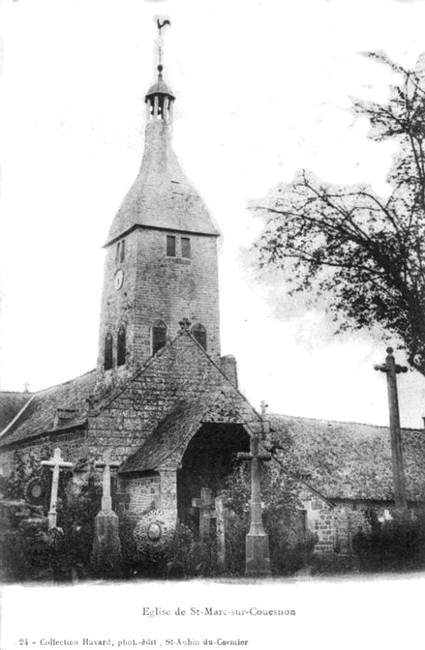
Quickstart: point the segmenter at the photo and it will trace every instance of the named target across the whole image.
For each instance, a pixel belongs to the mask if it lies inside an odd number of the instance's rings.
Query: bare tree
[[[344,187],[322,183],[312,174],[302,169],[291,183],[279,186],[268,204],[254,207],[267,215],[267,225],[256,246],[259,252],[259,266],[283,269],[290,293],[307,291],[313,302],[325,296],[327,307],[337,324],[338,331],[369,328],[379,323],[388,333],[397,337],[408,356],[409,364],[425,376],[425,159],[424,150],[425,128],[425,76],[418,66],[413,70],[404,69],[380,53],[369,53],[368,56],[390,67],[398,76],[399,82],[392,86],[388,104],[354,101],[353,108],[356,114],[366,116],[371,124],[370,137],[376,141],[396,140],[398,147],[388,179],[392,190],[388,199],[381,199],[368,184]]]

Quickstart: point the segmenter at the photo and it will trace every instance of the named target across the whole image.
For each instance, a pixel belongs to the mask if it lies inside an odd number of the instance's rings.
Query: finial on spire
[[[157,20],[158,33],[159,37],[158,42],[158,51],[159,61],[158,68],[159,78],[162,78],[162,68],[163,70],[162,61],[162,37],[161,30],[167,25],[171,26],[171,24],[170,20],[166,19],[161,22],[159,18]]]
[[[145,101],[147,105],[146,117],[148,122],[159,120],[172,123],[172,105],[175,98],[172,92],[163,80],[162,72],[163,68],[162,56],[163,54],[163,43],[161,35],[161,30],[167,25],[171,25],[170,20],[165,20],[157,18],[156,20],[159,34],[158,38],[155,40],[155,44],[158,49],[158,63],[157,67],[158,73],[158,80],[149,89],[145,97]]]

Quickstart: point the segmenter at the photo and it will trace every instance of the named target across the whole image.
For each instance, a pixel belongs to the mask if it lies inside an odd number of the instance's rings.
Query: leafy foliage
[[[0,476],[0,491],[3,497],[7,499],[25,499],[27,495],[27,489],[31,482],[36,479],[43,483],[49,484],[49,471],[41,466],[41,461],[48,459],[51,455],[52,451],[50,445],[45,445],[38,449],[25,454],[15,449],[13,460],[13,472],[9,477]]]
[[[425,522],[406,522],[394,520],[375,525],[369,533],[359,532],[353,539],[353,549],[359,560],[360,568],[366,572],[389,571],[423,570],[425,566]]]
[[[269,536],[271,565],[273,573],[283,575],[293,574],[304,566],[315,543],[314,536],[305,535],[302,526],[303,511],[298,496],[299,487],[295,480],[276,468],[266,467],[262,474],[262,483],[263,519],[265,531]],[[226,530],[226,561],[229,573],[242,575],[245,569],[245,539],[250,523],[250,500],[251,484],[248,466],[238,466],[229,480],[225,503],[231,513]]]
[[[87,480],[81,487],[81,491],[76,495],[58,501],[58,525],[63,531],[63,536],[53,557],[53,567],[56,580],[65,579],[70,579],[74,570],[80,578],[92,576],[91,557],[93,545],[95,516],[100,511],[101,491],[101,486],[95,483],[93,476],[89,476]]]
[[[399,83],[391,87],[389,101],[385,104],[355,101],[353,107],[355,114],[368,117],[371,126],[370,137],[376,141],[393,140],[399,146],[388,178],[392,191],[388,199],[381,199],[368,184],[346,187],[326,184],[305,170],[300,171],[292,182],[279,187],[268,205],[255,207],[269,216],[267,226],[257,245],[260,265],[283,269],[291,293],[306,292],[314,302],[326,297],[328,308],[338,326],[338,331],[369,328],[379,323],[388,334],[395,335],[407,353],[410,365],[425,375],[425,155],[424,150],[425,128],[425,75],[419,70],[405,70],[380,53],[369,53],[370,57],[390,67],[399,77]]]

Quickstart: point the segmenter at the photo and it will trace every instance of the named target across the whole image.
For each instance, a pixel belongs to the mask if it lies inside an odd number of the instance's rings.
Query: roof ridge
[[[311,421],[327,423],[344,424],[350,424],[360,426],[379,428],[388,430],[390,425],[383,425],[368,423],[352,421],[328,419],[322,418],[316,418],[307,416],[297,415],[293,415],[274,413],[268,413],[266,418],[277,417],[288,418],[292,419],[301,420],[307,420]],[[406,431],[412,431],[425,432],[425,429],[420,427],[416,428],[410,427],[405,427],[401,426],[401,430]]]
[[[95,368],[91,369],[91,370],[76,376],[69,380],[52,385],[34,392],[30,393],[31,395],[36,396],[45,392],[70,384],[75,381],[97,371],[97,370],[98,369]]]
[[[37,394],[33,394],[15,416],[0,433],[0,440],[5,435],[6,435],[10,428],[18,421],[21,416],[26,410],[29,405],[33,400],[36,395]]]

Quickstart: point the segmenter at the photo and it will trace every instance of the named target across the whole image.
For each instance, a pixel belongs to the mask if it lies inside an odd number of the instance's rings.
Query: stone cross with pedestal
[[[404,515],[407,511],[407,505],[401,434],[400,419],[396,375],[402,372],[407,372],[407,367],[396,364],[393,354],[393,349],[388,346],[385,363],[373,366],[377,370],[386,373],[387,377],[387,382],[389,409],[390,432],[392,456],[392,464],[394,487],[395,506],[397,514]]]
[[[121,555],[121,548],[119,536],[119,521],[118,517],[112,509],[111,486],[111,469],[116,468],[121,464],[117,461],[111,460],[111,454],[110,450],[106,450],[103,455],[103,460],[95,463],[95,467],[103,469],[101,511],[95,516],[95,529],[93,547],[93,562],[97,565],[106,565],[110,567],[114,566],[119,562]]]
[[[250,453],[242,452],[238,453],[238,460],[251,461],[251,522],[250,529],[246,537],[246,568],[245,572],[246,576],[267,576],[271,574],[270,562],[269,539],[263,527],[261,504],[261,477],[260,462],[268,461],[272,458],[269,453],[259,453],[259,439],[255,436],[251,438],[251,449]]]
[[[60,448],[56,448],[52,459],[40,462],[42,466],[50,467],[52,471],[52,480],[51,491],[50,506],[48,514],[48,528],[51,529],[56,528],[57,524],[57,506],[58,490],[60,470],[62,468],[67,468],[69,469],[73,467],[73,463],[63,461]]]

